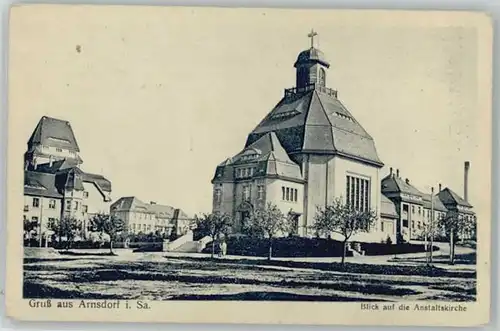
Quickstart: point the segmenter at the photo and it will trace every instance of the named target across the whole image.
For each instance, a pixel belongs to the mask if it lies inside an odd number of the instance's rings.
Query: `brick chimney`
[[[399,169],[397,169],[396,172],[396,177],[399,178]]]
[[[157,203],[154,201],[150,201],[150,205],[154,205]]]
[[[464,166],[464,200],[468,202],[468,175],[470,166],[470,162],[469,161],[465,161]]]
[[[390,172],[389,176],[392,177],[393,175],[393,169],[394,168],[390,167]]]
[[[405,179],[406,184],[410,184],[410,182],[408,178]]]
[[[441,192],[442,188],[442,186],[440,182],[439,185],[438,192]]]

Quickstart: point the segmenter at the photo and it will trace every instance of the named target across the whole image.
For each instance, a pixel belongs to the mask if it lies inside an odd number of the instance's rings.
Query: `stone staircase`
[[[197,241],[193,240],[193,232],[189,230],[186,234],[167,244],[166,250],[173,252],[194,253],[198,253],[202,251],[206,247],[207,243],[211,242],[211,238],[207,236]]]
[[[365,255],[365,251],[361,249],[361,247],[359,243],[348,243],[347,246],[346,256],[350,257],[359,256],[363,256]]]

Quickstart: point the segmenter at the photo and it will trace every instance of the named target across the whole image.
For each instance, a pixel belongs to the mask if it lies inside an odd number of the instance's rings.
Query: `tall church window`
[[[320,68],[319,71],[319,82],[320,86],[325,87],[326,85],[326,74],[324,69],[322,68]]]
[[[243,200],[246,201],[250,200],[250,186],[244,186],[243,189]]]
[[[220,189],[216,189],[214,193],[215,197],[214,196],[215,203],[216,205],[220,205],[221,201],[221,199],[222,193]]]
[[[264,187],[263,185],[259,185],[258,188],[258,193],[257,198],[259,199],[263,199],[264,197]]]
[[[357,210],[362,211],[369,211],[370,207],[370,195],[369,193],[370,189],[369,180],[362,178],[348,175],[346,178],[346,204]]]
[[[285,187],[282,186],[282,200],[285,200]]]
[[[289,201],[290,195],[290,190],[287,186],[286,191],[286,200]]]

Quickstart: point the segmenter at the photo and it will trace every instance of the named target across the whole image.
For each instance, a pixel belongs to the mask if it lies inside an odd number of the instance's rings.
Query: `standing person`
[[[218,245],[218,256],[219,258],[222,257],[223,252],[222,245],[223,245],[221,240],[219,238]]]
[[[226,256],[227,252],[227,244],[225,240],[222,243],[222,255],[225,256]]]

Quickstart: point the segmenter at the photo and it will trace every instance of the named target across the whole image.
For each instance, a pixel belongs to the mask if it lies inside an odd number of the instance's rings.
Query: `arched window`
[[[319,73],[319,82],[320,86],[325,87],[326,85],[326,74],[324,69],[322,68],[320,68]]]

